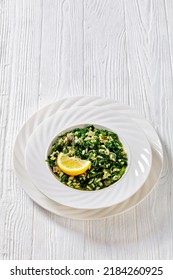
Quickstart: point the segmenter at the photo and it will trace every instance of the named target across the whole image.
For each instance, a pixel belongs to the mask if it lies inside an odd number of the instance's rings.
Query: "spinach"
[[[60,181],[70,187],[86,191],[97,190],[107,187],[119,180],[124,174],[128,164],[128,160],[127,155],[122,144],[119,139],[118,135],[114,132],[103,129],[99,129],[91,125],[84,128],[76,128],[71,131],[65,133],[64,135],[58,136],[55,142],[52,146],[51,151],[47,158],[49,165],[53,172]],[[82,159],[91,160],[91,168],[84,173],[80,175],[76,176],[70,176],[61,171],[57,166],[57,160],[59,152],[63,152],[69,156],[75,156]]]

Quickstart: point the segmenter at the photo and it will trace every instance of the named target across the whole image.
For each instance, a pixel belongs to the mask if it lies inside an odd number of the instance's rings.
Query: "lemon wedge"
[[[58,167],[66,174],[68,175],[75,176],[79,175],[83,173],[88,169],[90,168],[91,164],[91,162],[87,160],[83,160],[79,158],[75,157],[70,157],[65,154],[61,153],[58,156],[57,163]]]

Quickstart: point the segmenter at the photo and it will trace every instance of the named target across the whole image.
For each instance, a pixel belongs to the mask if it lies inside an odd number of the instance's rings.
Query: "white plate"
[[[151,167],[152,155],[150,145],[143,131],[132,121],[126,118],[120,113],[115,113],[111,110],[103,110],[103,108],[97,107],[81,107],[76,110],[76,108],[60,111],[44,121],[33,134],[30,138],[27,145],[25,163],[30,178],[34,185],[44,194],[48,197],[57,202],[67,206],[82,209],[95,209],[109,207],[124,201],[138,191],[147,178]],[[57,180],[48,167],[47,163],[45,161],[48,148],[53,138],[63,130],[73,126],[78,127],[82,124],[96,124],[99,126],[104,126],[118,134],[127,152],[129,163],[126,174],[116,183],[106,188],[96,191],[84,191],[78,190],[68,187]]]
[[[158,135],[148,121],[147,121],[131,107],[123,105],[109,99],[97,97],[89,97],[80,96],[76,97],[72,97],[64,98],[58,101],[48,105],[32,116],[21,129],[15,142],[13,158],[14,166],[19,183],[28,195],[39,205],[45,209],[55,214],[74,219],[80,219],[85,220],[90,219],[98,219],[113,216],[124,212],[130,209],[142,201],[148,196],[157,184],[161,173],[163,161],[163,153],[161,144]],[[128,200],[115,206],[96,210],[83,210],[67,207],[57,203],[48,198],[40,192],[38,190],[30,181],[24,166],[24,155],[27,142],[32,133],[36,130],[38,125],[47,118],[57,112],[57,110],[67,109],[71,107],[86,106],[102,106],[105,108],[114,110],[114,112],[121,112],[141,126],[147,136],[152,148],[152,165],[150,173],[146,181],[140,190]]]

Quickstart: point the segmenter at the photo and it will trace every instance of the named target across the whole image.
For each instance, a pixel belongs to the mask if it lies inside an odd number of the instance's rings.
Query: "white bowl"
[[[61,204],[75,208],[86,209],[95,209],[108,207],[124,201],[127,199],[139,190],[147,178],[151,167],[152,155],[150,145],[143,131],[133,122],[119,113],[115,115],[113,111],[105,111],[101,108],[97,107],[81,107],[77,110],[74,108],[58,112],[53,116],[44,121],[31,136],[26,147],[25,160],[26,169],[31,180],[38,189],[48,197]],[[74,127],[78,127],[87,124],[94,124],[98,127],[104,127],[117,133],[127,153],[128,159],[130,159],[127,170],[120,180],[106,188],[96,191],[78,191],[75,189],[70,188],[58,181],[52,174],[45,160],[45,152],[46,156],[51,142],[54,141],[56,136],[60,134],[70,130]]]

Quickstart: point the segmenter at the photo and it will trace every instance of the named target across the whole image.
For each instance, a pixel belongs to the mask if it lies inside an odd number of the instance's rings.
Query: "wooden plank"
[[[69,1],[71,0],[53,0],[51,1],[44,1],[43,6],[42,33],[41,53],[40,80],[40,91],[41,105],[43,105],[53,101],[59,97],[71,95],[83,95],[83,1],[79,0]]]
[[[160,136],[163,143],[164,153],[165,158],[164,167],[162,174],[162,179],[158,187],[146,201],[143,216],[148,217],[145,225],[138,226],[138,236],[142,235],[149,227],[151,231],[150,236],[152,242],[148,241],[144,249],[152,253],[151,257],[168,259],[173,256],[169,248],[172,238],[172,226],[171,217],[172,201],[170,198],[170,193],[172,184],[172,180],[169,173],[170,160],[170,153],[172,156],[171,129],[171,120],[169,115],[172,110],[171,104],[172,96],[172,71],[170,51],[170,41],[167,24],[168,20],[165,11],[165,1],[158,1],[144,1],[126,1],[125,8],[127,35],[127,43],[129,70],[130,75],[129,82],[130,95],[132,103],[138,108],[154,126]],[[160,205],[162,205],[162,210],[160,214]],[[146,251],[141,254],[148,255]],[[137,221],[141,221],[140,220],[137,214]],[[169,146],[169,156],[167,150]],[[167,240],[162,236],[167,236]]]
[[[88,1],[84,1],[84,89],[85,94],[103,96],[115,98],[115,100],[124,102],[124,103],[128,104],[128,77],[127,58],[126,45],[125,28],[124,15],[123,2],[118,0],[114,1],[94,1],[90,0]]]
[[[1,148],[3,152],[1,160],[1,199],[0,210],[2,218],[0,222],[0,228],[1,258],[6,259],[30,259],[32,248],[32,239],[33,223],[32,219],[33,215],[33,203],[20,187],[18,186],[16,178],[13,171],[12,154],[15,138],[25,120],[38,108],[38,95],[39,57],[41,18],[41,2],[25,1],[7,1],[5,0],[1,2],[1,30],[2,34],[1,39],[1,70],[2,75],[1,92],[2,107],[1,122]]]

